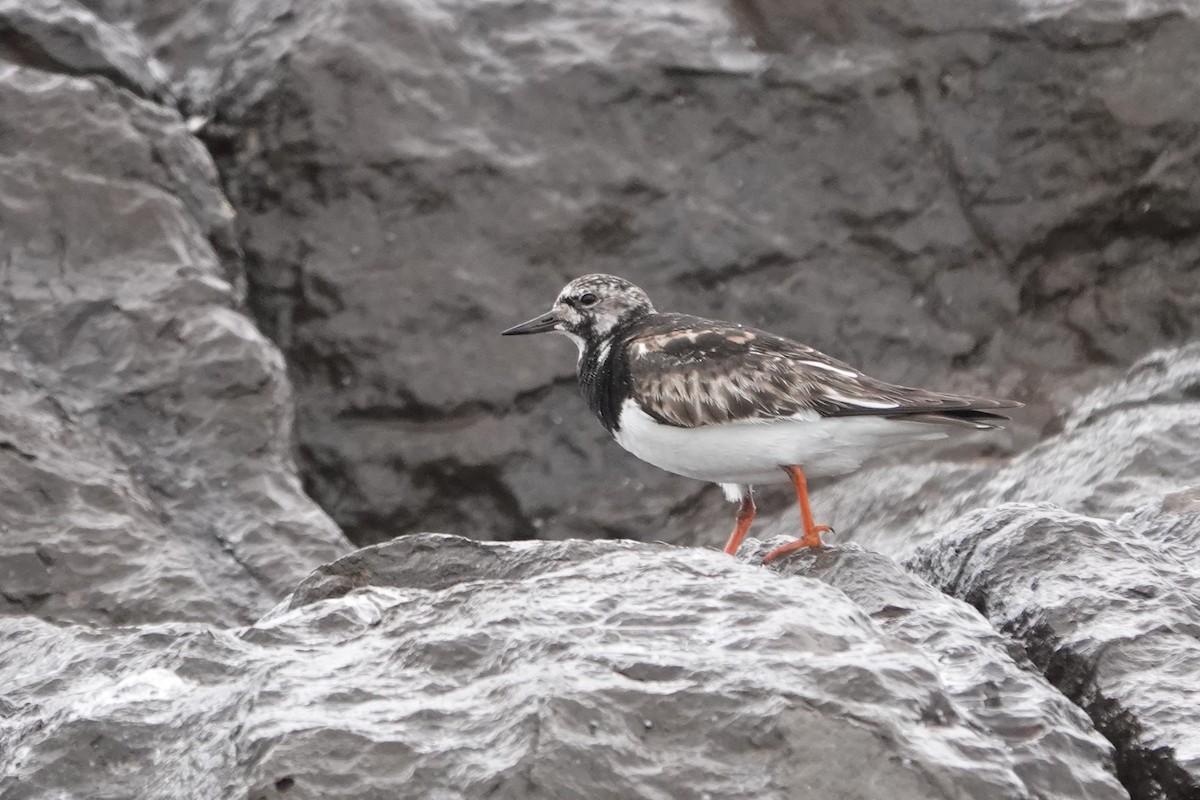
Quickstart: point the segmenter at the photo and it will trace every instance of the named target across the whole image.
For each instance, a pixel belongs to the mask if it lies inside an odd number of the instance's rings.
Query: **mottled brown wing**
[[[992,427],[986,421],[1006,418],[988,410],[1015,406],[1019,403],[945,394],[892,385],[872,378],[842,362],[792,340],[747,327],[681,315],[664,314],[659,323],[628,340],[628,366],[633,397],[648,414],[664,423],[685,428],[726,423],[740,419],[765,419],[794,416],[825,417],[857,415],[906,416],[918,421],[970,424],[975,427]]]

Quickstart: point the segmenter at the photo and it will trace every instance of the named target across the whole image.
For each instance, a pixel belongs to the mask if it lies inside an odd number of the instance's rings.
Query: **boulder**
[[[885,633],[918,649],[936,662],[941,680],[964,722],[1004,742],[1005,757],[1033,797],[1113,797],[1126,795],[1113,776],[1112,745],[1099,734],[1082,711],[1037,673],[1024,653],[1007,637],[998,633],[976,609],[943,593],[888,558],[852,544],[822,548],[819,552],[779,560],[772,566],[779,574],[808,576],[829,583],[852,599]],[[750,540],[740,555],[755,564],[772,548],[785,542],[778,539],[765,546]]]
[[[830,541],[856,541],[904,560],[936,586],[978,608],[995,627],[1023,644],[1029,658],[1053,684],[1088,712],[1097,728],[1117,746],[1117,763],[1122,782],[1135,798],[1194,798],[1200,793],[1199,652],[1195,636],[1200,627],[1200,425],[1200,343],[1147,355],[1124,376],[1086,396],[1064,415],[1059,432],[1006,463],[905,465],[865,472],[815,495],[816,515],[839,528]],[[765,535],[793,533],[798,525],[792,510],[761,526]]]
[[[169,620],[200,620],[229,624],[256,619],[312,568],[349,548],[331,519],[303,494],[291,455],[292,396],[282,356],[240,311],[244,281],[233,235],[231,210],[221,191],[212,159],[176,112],[143,97],[129,38],[72,5],[0,3],[0,25],[20,31],[18,60],[0,67],[0,217],[0,271],[0,613],[33,614],[46,620],[114,624]],[[27,58],[36,41],[45,57]]]
[[[60,74],[100,77],[143,97],[162,99],[170,95],[167,78],[160,64],[149,57],[140,38],[118,27],[104,23],[78,4],[69,0],[0,0],[0,61]]]
[[[1200,88],[1188,77],[1200,69],[1200,24],[1184,0],[1139,4],[916,1],[900,3],[689,0],[530,4],[377,0],[211,0],[201,3],[88,0],[95,9],[143,31],[204,127],[238,216],[254,315],[285,353],[297,387],[300,460],[308,489],[357,543],[369,543],[414,530],[446,529],[493,539],[626,536],[715,544],[725,532],[697,528],[692,509],[718,507],[715,490],[657,472],[618,450],[586,411],[573,386],[574,349],[562,339],[505,341],[497,332],[546,308],[566,279],[590,271],[618,272],[643,285],[662,308],[737,320],[794,336],[892,381],[1016,397],[1031,404],[1014,440],[1018,449],[1034,441],[1057,405],[1153,348],[1195,336],[1200,302],[1193,266],[1200,257]],[[963,454],[1009,452],[1011,445],[993,440]]]
[[[351,554],[306,578],[292,598],[253,626],[231,629],[177,623],[98,631],[23,618],[0,619],[0,683],[9,689],[0,718],[0,793],[17,798],[71,794],[85,784],[91,797],[408,798],[846,797],[870,800],[884,787],[891,798],[1121,798],[1106,743],[1083,725],[1083,717],[1034,675],[1024,674],[974,611],[856,550],[832,554],[812,577],[783,575],[714,551],[627,542],[486,543],[433,534],[409,536]],[[1041,773],[1024,759],[1040,750]],[[931,637],[935,624],[948,627],[940,642]]]
[[[1117,746],[1118,774],[1134,798],[1194,798],[1200,796],[1200,616],[1200,576],[1194,557],[1200,537],[1200,510],[1169,514],[1150,527],[1136,527],[1071,513],[1055,506],[1014,504],[980,511],[963,518],[919,553],[913,564],[944,590],[975,605],[995,626],[1023,643],[1031,659],[1057,687],[1089,713],[1098,730]],[[1182,553],[1163,537],[1184,539]]]

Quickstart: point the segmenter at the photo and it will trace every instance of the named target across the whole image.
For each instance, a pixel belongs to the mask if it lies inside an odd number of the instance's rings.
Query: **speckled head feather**
[[[654,308],[645,292],[625,279],[605,274],[589,274],[571,281],[561,292],[549,312],[504,331],[502,335],[522,335],[549,332],[563,333],[578,345],[581,365],[588,351],[611,341],[615,331],[628,326],[636,320],[654,315]]]
[[[643,290],[623,278],[605,274],[590,274],[578,278],[567,284],[557,298],[552,310],[561,320],[561,332],[572,334],[584,343],[596,343],[608,337],[617,326],[633,319],[653,314],[655,310],[649,298]]]

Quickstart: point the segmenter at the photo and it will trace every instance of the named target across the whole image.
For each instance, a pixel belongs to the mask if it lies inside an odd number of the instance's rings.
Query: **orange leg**
[[[831,527],[824,525],[818,525],[814,523],[809,502],[806,480],[802,467],[791,465],[782,467],[789,474],[795,489],[800,510],[803,529],[803,538],[777,548],[768,553],[763,560],[765,564],[780,556],[805,548],[823,546],[820,533],[832,531]]]
[[[737,514],[735,527],[723,550],[730,555],[735,555],[747,533],[755,517],[756,509],[752,496],[748,494],[742,500]]]

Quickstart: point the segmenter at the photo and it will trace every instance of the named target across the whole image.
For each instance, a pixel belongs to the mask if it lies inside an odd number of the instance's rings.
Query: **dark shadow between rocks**
[[[1048,680],[1088,714],[1097,730],[1114,745],[1117,776],[1128,791],[1132,800],[1197,800],[1200,796],[1200,788],[1177,761],[1174,748],[1166,746],[1154,748],[1145,746],[1146,732],[1136,716],[1116,699],[1106,696],[1096,681],[1097,664],[1066,647],[1048,624],[1026,622],[1005,626],[1005,633],[1020,638],[1029,658]]]
[[[1197,621],[1196,578],[1188,557],[1200,518],[1186,515],[1176,518],[1155,509],[1115,522],[1068,512],[1051,504],[1013,504],[978,510],[960,518],[920,548],[908,564],[949,594],[975,606],[992,624],[1021,643],[1031,662],[1049,681],[1087,713],[1095,726],[1116,748],[1117,775],[1134,800],[1198,800],[1200,792],[1195,754],[1197,731],[1194,717],[1195,671],[1200,655],[1195,639]],[[1166,532],[1182,540],[1167,542]]]

